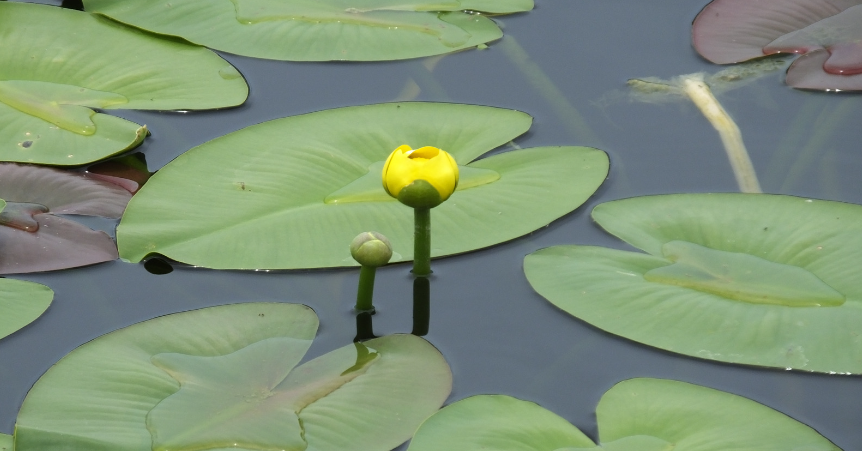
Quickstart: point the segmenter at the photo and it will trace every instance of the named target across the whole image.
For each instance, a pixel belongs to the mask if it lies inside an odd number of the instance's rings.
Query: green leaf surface
[[[594,450],[617,451],[775,451],[799,450],[812,451],[840,451],[836,446],[809,427],[761,404],[733,394],[682,382],[658,379],[638,378],[618,383],[603,395],[596,410],[598,422],[600,445],[596,445],[567,421],[533,403],[501,395],[481,395],[471,397],[447,406],[424,422],[414,436],[408,451],[445,451],[457,449],[480,449],[490,451],[583,451]]]
[[[501,14],[513,13],[531,11],[534,7],[534,0],[460,0],[460,10],[478,11],[486,13]]]
[[[680,194],[627,199],[601,204],[593,210],[593,218],[608,231],[652,255],[587,246],[558,246],[537,251],[525,258],[525,272],[534,289],[558,307],[599,328],[639,342],[681,354],[726,362],[830,373],[862,374],[862,289],[856,270],[862,266],[862,207],[851,204],[774,195],[750,194]]]
[[[409,438],[419,423],[439,408],[451,390],[451,372],[437,349],[414,335],[394,335],[348,345],[297,366],[314,338],[318,323],[316,315],[307,307],[295,304],[251,303],[208,308],[161,317],[118,330],[78,347],[54,366],[35,384],[22,405],[15,431],[16,449],[117,450],[316,450],[354,449],[388,451]]]
[[[605,152],[581,147],[550,147],[511,151],[474,161],[478,156],[510,141],[528,129],[532,118],[518,111],[467,105],[428,103],[394,103],[336,109],[270,121],[221,137],[190,150],[157,172],[130,202],[117,231],[121,257],[136,263],[150,253],[159,253],[185,263],[219,269],[282,269],[355,266],[347,246],[360,231],[375,230],[390,238],[394,251],[393,262],[412,260],[413,241],[413,212],[384,193],[380,172],[381,163],[398,145],[434,146],[452,153],[466,177],[451,198],[432,211],[432,256],[441,256],[471,251],[510,240],[541,227],[580,206],[602,183],[609,167]]]
[[[6,434],[0,433],[0,451],[12,451],[13,445],[13,436]]]
[[[54,293],[51,289],[43,285],[31,282],[2,278],[0,282],[0,338],[5,337],[22,328],[42,315],[49,306],[53,298]],[[3,448],[2,436],[0,434],[0,448]]]
[[[480,450],[497,451],[551,451],[569,447],[594,448],[593,442],[577,428],[564,419],[534,403],[502,395],[478,395],[453,403],[427,419],[419,428],[411,441],[408,451]]]
[[[278,60],[309,61],[345,60],[359,61],[392,60],[443,54],[476,46],[501,38],[502,32],[493,21],[481,15],[468,14],[460,10],[473,10],[494,13],[507,13],[525,11],[533,8],[533,0],[506,0],[493,2],[486,0],[371,0],[361,1],[339,0],[212,0],[204,2],[193,0],[142,0],[131,2],[116,0],[86,0],[84,4],[87,11],[105,15],[121,22],[158,33],[181,37],[189,41],[215,49],[241,55]]]
[[[0,133],[0,160],[58,165],[80,165],[118,153],[138,145],[146,136],[146,127],[95,111],[112,109],[189,110],[218,108],[241,104],[247,96],[248,88],[238,71],[211,51],[175,40],[163,39],[90,14],[56,7],[23,3],[3,2],[0,6],[0,37],[4,50],[0,56],[0,123],[5,124]]]

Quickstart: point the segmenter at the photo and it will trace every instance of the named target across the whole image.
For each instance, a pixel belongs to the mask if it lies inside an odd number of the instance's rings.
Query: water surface
[[[158,169],[189,148],[229,132],[270,119],[336,107],[406,99],[419,90],[416,100],[461,102],[519,109],[535,116],[533,130],[516,141],[520,146],[579,145],[599,147],[611,156],[611,173],[606,183],[585,206],[533,234],[492,248],[433,262],[430,340],[445,355],[455,375],[451,402],[479,393],[504,393],[535,402],[563,416],[595,439],[597,432],[594,410],[600,396],[616,382],[635,377],[657,377],[686,381],[742,395],[772,407],[812,427],[845,450],[862,449],[862,379],[727,365],[671,354],[604,333],[564,313],[533,292],[523,275],[522,260],[527,253],[556,244],[584,244],[628,248],[590,222],[589,212],[598,202],[649,194],[689,192],[733,192],[738,190],[718,136],[692,103],[630,103],[624,95],[628,78],[654,76],[664,78],[700,71],[715,72],[722,69],[698,57],[689,43],[690,23],[707,1],[539,0],[534,12],[498,18],[507,36],[484,51],[472,50],[437,58],[377,63],[288,63],[223,55],[244,74],[252,90],[247,104],[224,111],[185,114],[127,111],[111,112],[149,127],[153,134],[141,147],[152,169]],[[253,301],[299,302],[311,306],[321,318],[321,328],[307,359],[349,343],[355,334],[353,307],[358,270],[275,272],[215,271],[181,266],[167,275],[151,275],[142,265],[117,262],[51,273],[14,276],[48,285],[57,293],[53,304],[43,318],[0,342],[0,432],[11,433],[18,408],[31,385],[57,360],[79,345],[107,332],[156,316],[213,305]],[[783,85],[783,73],[777,72],[718,97],[739,125],[764,191],[862,204],[862,159],[858,126],[862,121],[862,97],[799,91]],[[375,331],[378,335],[411,331],[412,283],[407,264],[380,268],[377,279]]]

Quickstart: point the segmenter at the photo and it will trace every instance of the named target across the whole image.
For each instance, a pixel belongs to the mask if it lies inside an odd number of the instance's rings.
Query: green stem
[[[374,282],[377,268],[363,265],[360,271],[357,296],[357,301],[355,306],[355,310],[361,312],[374,312],[373,297]]]
[[[414,208],[415,227],[414,232],[414,259],[413,274],[417,276],[426,276],[431,273],[430,258],[430,208]]]

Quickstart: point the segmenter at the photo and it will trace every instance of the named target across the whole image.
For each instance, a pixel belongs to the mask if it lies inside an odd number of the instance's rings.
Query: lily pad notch
[[[277,303],[248,303],[219,306],[164,316],[109,333],[77,348],[46,372],[28,393],[19,413],[15,430],[15,448],[22,451],[60,447],[69,450],[92,450],[94,446],[115,449],[187,450],[192,449],[301,449],[310,451],[359,449],[371,451],[388,451],[406,441],[422,421],[438,409],[451,392],[451,371],[441,354],[424,339],[411,335],[393,335],[348,345],[299,365],[314,337],[319,322],[313,311],[304,305]]]
[[[721,451],[732,450],[786,451],[792,449],[811,451],[841,451],[838,447],[809,427],[773,409],[737,395],[683,382],[662,379],[636,378],[617,383],[602,396],[596,409],[600,443],[595,443],[568,421],[534,403],[502,395],[481,395],[470,397],[446,406],[423,423],[412,440],[408,451],[446,451],[458,449],[480,449],[490,451],[533,450],[580,451],[690,451]]]
[[[862,345],[858,326],[862,321],[862,289],[857,272],[862,265],[862,206],[844,203],[765,194],[680,194],[633,198],[604,203],[593,209],[592,217],[605,230],[647,253],[577,245],[548,247],[525,257],[525,276],[538,293],[563,310],[603,330],[654,347],[694,357],[731,363],[836,374],[862,374]]]

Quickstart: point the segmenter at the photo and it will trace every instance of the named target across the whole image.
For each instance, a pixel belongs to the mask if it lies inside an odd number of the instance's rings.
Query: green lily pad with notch
[[[580,147],[546,147],[505,152],[477,160],[483,153],[509,142],[529,129],[531,116],[518,111],[479,106],[420,102],[382,104],[334,109],[266,122],[223,136],[188,151],[157,172],[130,202],[116,233],[121,257],[134,263],[155,252],[184,263],[218,269],[286,269],[355,266],[348,245],[359,232],[373,230],[388,236],[395,252],[391,262],[412,260],[414,212],[387,195],[381,186],[382,163],[395,148],[405,143],[413,147],[434,146],[450,152],[462,170],[457,191],[445,202],[432,210],[432,256],[452,255],[494,245],[527,234],[576,209],[591,196],[607,176],[608,160],[604,151]]]
[[[171,110],[196,110],[237,106],[246,100],[248,88],[241,74],[232,66],[210,50],[128,27],[92,14],[50,6],[0,1],[0,29],[4,30],[0,40],[4,50],[0,56],[0,160],[6,161],[58,165],[79,165],[95,161],[137,146],[147,135],[146,127],[100,112],[115,109]]]
[[[46,286],[36,283],[12,279],[0,278],[0,338],[6,337],[29,324],[43,314],[52,302],[54,293],[51,289]],[[2,440],[0,440],[0,448],[2,448]]]
[[[311,344],[319,323],[312,309],[298,304],[271,303],[246,303],[207,308],[159,317],[104,335],[75,349],[44,374],[26,396],[15,427],[15,449],[19,451],[62,448],[69,451],[124,450],[245,450],[326,451],[346,450],[388,451],[408,439],[420,423],[440,407],[451,391],[451,371],[440,353],[424,339],[411,335],[392,335],[342,347],[297,366]]]
[[[525,274],[535,290],[561,309],[605,331],[658,348],[695,357],[732,363],[829,373],[862,374],[862,283],[859,274],[862,263],[862,205],[767,194],[679,194],[632,198],[600,204],[592,212],[594,220],[606,230],[648,254],[588,246],[555,246],[532,253],[525,258]]]
[[[211,0],[204,2],[193,0],[140,0],[133,2],[118,0],[84,0],[85,9],[130,25],[162,34],[181,37],[191,42],[235,54],[260,58],[297,61],[318,61],[339,60],[362,61],[393,60],[442,54],[477,46],[501,38],[503,32],[493,21],[479,14],[469,14],[461,10],[468,10],[500,14],[527,11],[533,8],[533,0],[406,0]]]
[[[479,449],[490,451],[712,451],[739,450],[776,451],[798,450],[813,451],[841,451],[838,447],[809,427],[775,410],[740,396],[700,386],[671,380],[639,378],[618,383],[603,395],[596,409],[600,444],[595,444],[577,428],[564,419],[534,403],[502,395],[478,395],[451,404],[429,418],[419,427],[407,451],[446,451],[460,449]]]

